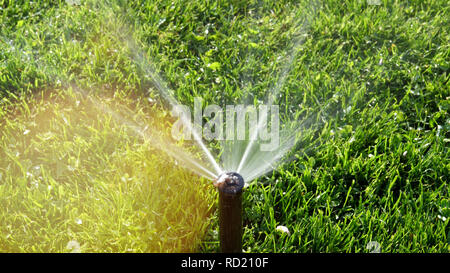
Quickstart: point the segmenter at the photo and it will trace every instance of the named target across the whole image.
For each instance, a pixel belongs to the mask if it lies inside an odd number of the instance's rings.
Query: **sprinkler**
[[[214,183],[214,186],[218,187],[219,195],[219,226],[220,248],[222,253],[238,253],[242,252],[242,192],[244,184],[243,176],[235,172],[227,172],[220,175]]]

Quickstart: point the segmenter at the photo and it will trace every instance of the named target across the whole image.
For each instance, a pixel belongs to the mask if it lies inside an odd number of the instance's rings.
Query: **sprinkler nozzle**
[[[239,174],[235,172],[227,172],[218,176],[218,178],[214,181],[213,182],[214,186],[218,188],[220,190],[219,191],[231,194],[235,194],[242,191],[242,190],[244,186],[244,181],[243,177]]]
[[[242,190],[244,186],[244,180],[242,176],[235,172],[228,172],[220,175],[214,183],[214,186],[218,187],[219,195],[219,232],[221,252],[228,253],[238,253],[242,252]]]

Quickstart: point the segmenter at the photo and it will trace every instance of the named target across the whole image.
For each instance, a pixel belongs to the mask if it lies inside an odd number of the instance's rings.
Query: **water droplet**
[[[75,240],[71,240],[71,242],[70,240],[66,246],[66,249],[71,250],[71,253],[81,253],[81,248],[79,243]]]
[[[276,227],[276,230],[280,232],[284,233],[288,235],[290,235],[290,233],[289,229],[285,226],[280,225]]]

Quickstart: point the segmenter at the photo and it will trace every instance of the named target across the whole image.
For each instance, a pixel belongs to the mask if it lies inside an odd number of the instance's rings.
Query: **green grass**
[[[64,95],[60,94],[55,98],[25,100],[16,107],[15,115],[8,119],[2,127],[0,162],[1,183],[0,187],[1,225],[0,250],[10,252],[67,252],[73,250],[67,248],[69,241],[79,242],[82,252],[186,252],[195,250],[207,228],[212,209],[214,193],[203,180],[176,167],[173,161],[152,147],[149,141],[143,141],[126,126],[98,109],[98,101],[83,97],[70,90],[66,90]],[[102,104],[117,110],[127,101],[122,99],[121,105],[110,98],[102,98]],[[134,108],[136,114],[128,119],[142,119],[143,111]]]
[[[160,73],[182,103],[192,103],[194,96],[202,96],[207,103],[225,104],[246,100],[249,104],[262,98],[278,79],[298,27],[294,15],[309,10],[307,4],[297,4],[293,1],[170,1],[107,1],[105,6],[95,1],[81,1],[81,5],[70,5],[63,1],[4,1],[0,2],[0,198],[0,252],[64,252],[69,241],[76,240],[85,252],[196,251],[214,252],[218,250],[217,234],[216,193],[209,183],[183,169],[99,106],[104,104],[133,122],[141,120],[162,128],[171,121],[161,108],[157,87],[149,74],[153,70]],[[244,250],[250,252],[368,252],[367,243],[377,241],[382,252],[450,252],[450,196],[448,191],[450,122],[449,108],[450,16],[446,0],[410,1],[381,1],[381,5],[368,5],[366,1],[317,1],[291,70],[281,91],[280,110],[288,115],[293,112],[310,119],[301,140],[292,153],[294,159],[248,187],[244,195]],[[287,226],[291,235],[276,231],[278,225]]]

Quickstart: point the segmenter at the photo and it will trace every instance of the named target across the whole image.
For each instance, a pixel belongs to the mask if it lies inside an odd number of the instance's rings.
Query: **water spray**
[[[214,186],[218,187],[219,195],[219,228],[220,248],[222,253],[238,253],[242,252],[242,193],[244,185],[244,180],[242,176],[235,172],[227,172],[220,175],[214,183]]]

